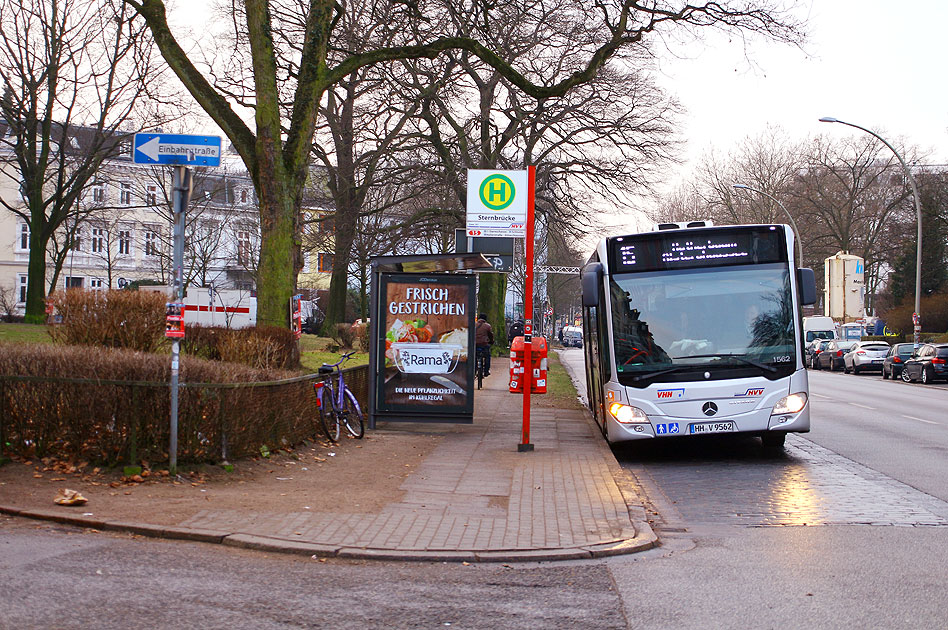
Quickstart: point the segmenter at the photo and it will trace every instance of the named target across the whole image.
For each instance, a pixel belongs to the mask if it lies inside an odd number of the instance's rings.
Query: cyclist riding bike
[[[490,348],[494,342],[494,337],[491,325],[486,320],[486,314],[480,313],[475,326],[475,346],[476,356],[483,357],[484,363],[484,376],[490,375]]]

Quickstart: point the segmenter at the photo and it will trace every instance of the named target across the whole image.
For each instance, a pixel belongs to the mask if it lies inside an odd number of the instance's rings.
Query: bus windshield
[[[610,276],[611,299],[616,365],[620,382],[644,387],[652,380],[700,380],[762,375],[772,379],[786,376],[795,369],[794,312],[788,266],[782,262],[731,267],[618,274]]]

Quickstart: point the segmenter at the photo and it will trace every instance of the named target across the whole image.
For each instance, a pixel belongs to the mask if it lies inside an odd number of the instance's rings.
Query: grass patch
[[[44,324],[4,323],[0,323],[0,341],[19,343],[54,343],[48,332],[48,327]]]
[[[315,373],[320,366],[324,363],[332,364],[338,362],[343,352],[331,352],[327,350],[315,350],[317,351],[304,352],[301,354],[300,361],[302,368],[308,372]],[[368,364],[369,360],[369,353],[357,352],[342,367],[347,368],[361,365]]]
[[[578,392],[556,353],[550,352],[548,356],[547,395],[534,395],[539,399],[545,398],[548,403],[557,408],[574,408],[579,409],[584,408],[577,398]]]

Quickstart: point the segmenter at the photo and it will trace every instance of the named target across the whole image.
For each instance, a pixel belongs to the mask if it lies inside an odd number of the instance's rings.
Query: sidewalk
[[[518,561],[593,558],[651,549],[658,540],[647,523],[641,499],[583,409],[532,409],[531,431],[534,452],[517,453],[521,429],[522,399],[507,393],[506,374],[497,372],[484,382],[484,389],[476,392],[474,425],[437,425],[443,433],[439,443],[402,482],[399,496],[371,513],[321,512],[257,512],[246,510],[201,510],[174,526],[86,517],[61,509],[24,509],[0,503],[0,513],[59,521],[93,528],[226,544],[246,548],[297,553],[327,557],[400,560],[479,561]],[[378,432],[431,432],[432,425],[386,423]]]

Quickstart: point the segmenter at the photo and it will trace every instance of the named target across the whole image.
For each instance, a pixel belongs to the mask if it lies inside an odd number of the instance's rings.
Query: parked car
[[[812,342],[813,344],[809,357],[809,367],[812,369],[820,369],[820,366],[818,362],[818,355],[827,348],[832,341],[827,339],[817,339]]]
[[[818,348],[823,340],[819,339],[815,339],[806,343],[805,347],[804,362],[804,366],[808,368],[813,368],[813,358]]]
[[[937,379],[948,379],[948,343],[940,344],[926,344],[920,347],[917,353],[913,353],[912,357],[904,363],[901,377],[904,382],[913,382],[920,379],[922,383],[930,383]]]
[[[817,369],[827,368],[831,371],[844,368],[844,355],[858,343],[857,341],[829,340],[824,347],[822,344],[819,354],[815,356]]]
[[[882,368],[882,378],[887,380],[890,376],[894,379],[900,377],[905,362],[910,359],[914,348],[914,343],[899,343],[892,346],[887,353],[883,361]]]
[[[854,374],[867,370],[876,370],[881,371],[884,360],[890,348],[888,343],[881,341],[858,341],[849,352],[844,355],[844,372],[848,374],[851,370]]]

